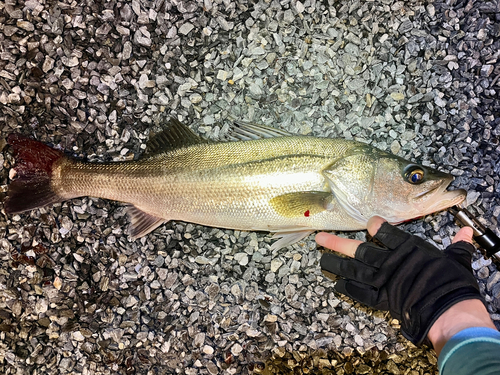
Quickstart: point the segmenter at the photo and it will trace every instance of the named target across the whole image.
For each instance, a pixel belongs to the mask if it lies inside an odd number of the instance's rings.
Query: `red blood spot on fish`
[[[310,215],[310,211],[308,210],[304,212],[304,216],[307,217],[311,216]]]

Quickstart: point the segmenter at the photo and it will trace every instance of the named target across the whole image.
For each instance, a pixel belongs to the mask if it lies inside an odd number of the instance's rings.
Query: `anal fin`
[[[148,234],[167,221],[163,218],[159,218],[155,216],[148,214],[134,206],[129,206],[127,210],[130,220],[129,234],[133,240],[144,236]]]

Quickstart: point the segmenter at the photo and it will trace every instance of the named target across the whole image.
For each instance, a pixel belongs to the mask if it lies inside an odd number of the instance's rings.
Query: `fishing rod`
[[[490,229],[484,226],[464,207],[458,205],[448,208],[449,212],[456,218],[458,222],[465,226],[470,226],[473,230],[473,237],[477,244],[484,250],[483,254],[484,256],[500,263],[500,238]]]

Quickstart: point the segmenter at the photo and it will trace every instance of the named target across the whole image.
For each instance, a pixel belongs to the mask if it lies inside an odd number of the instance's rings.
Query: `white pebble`
[[[188,22],[186,23],[185,23],[180,27],[178,31],[182,34],[185,35],[189,34],[194,28],[194,25]]]
[[[213,347],[209,346],[210,345],[205,345],[203,348],[203,353],[209,355],[211,355],[215,352],[214,351]]]
[[[85,340],[85,338],[80,331],[74,331],[76,332],[72,332],[72,338],[77,341],[81,342]]]
[[[241,345],[237,343],[235,343],[231,348],[231,352],[234,356],[238,356],[242,351],[243,349]]]
[[[271,262],[271,272],[275,272],[274,273],[282,266],[283,262],[281,260],[277,259],[273,259]]]

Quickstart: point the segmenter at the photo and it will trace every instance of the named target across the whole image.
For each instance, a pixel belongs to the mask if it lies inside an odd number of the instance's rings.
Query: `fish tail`
[[[65,157],[63,152],[52,148],[40,142],[19,134],[10,134],[7,139],[7,143],[12,147],[13,153],[16,163],[14,169],[16,176],[9,185],[7,194],[7,198],[4,203],[5,212],[9,214],[25,212],[33,209],[60,202],[66,199],[57,194],[53,189],[51,185],[52,173],[53,168],[58,161]]]

